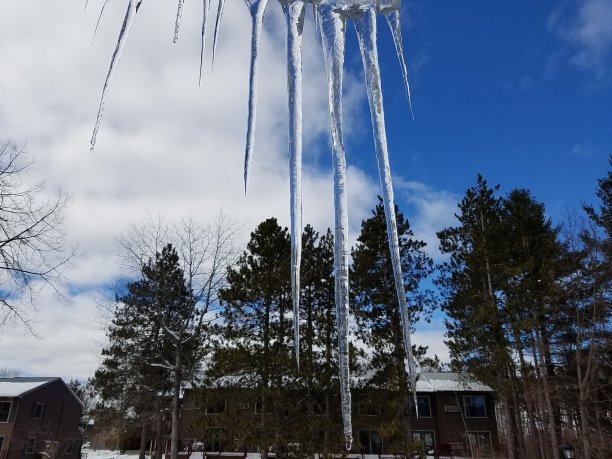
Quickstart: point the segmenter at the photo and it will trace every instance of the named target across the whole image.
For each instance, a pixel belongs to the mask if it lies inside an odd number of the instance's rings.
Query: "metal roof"
[[[444,372],[425,372],[419,374],[417,381],[417,392],[446,392],[465,391],[494,392],[491,387],[478,381],[466,373]]]

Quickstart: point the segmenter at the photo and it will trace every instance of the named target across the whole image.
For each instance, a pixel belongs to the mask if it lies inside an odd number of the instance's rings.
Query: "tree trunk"
[[[539,328],[536,326],[535,330],[536,334],[536,342],[538,347],[540,364],[540,368],[544,370],[542,374],[542,383],[544,391],[545,400],[548,413],[548,422],[550,439],[552,451],[558,451],[560,444],[558,441],[557,430],[555,423],[555,419],[551,391],[548,379],[548,371],[545,364],[544,357],[544,346]]]
[[[178,459],[179,441],[180,405],[180,393],[182,377],[182,355],[180,343],[180,335],[179,338],[179,343],[177,343],[175,353],[175,361],[173,387],[171,417],[171,459]]]
[[[525,406],[529,427],[529,438],[526,446],[527,450],[526,453],[527,457],[537,457],[544,458],[543,451],[538,449],[536,444],[535,437],[537,434],[537,429],[535,421],[534,406],[534,401],[530,393],[527,384],[527,366],[525,361],[524,354],[519,332],[515,330],[515,336],[516,348],[518,352],[522,378],[520,378]]]
[[[515,438],[514,425],[510,408],[510,403],[507,395],[501,395],[501,400],[504,411],[504,418],[506,431],[507,441],[507,454],[508,459],[517,459],[516,453],[515,442]]]
[[[143,419],[142,423],[141,434],[140,444],[139,455],[139,459],[145,459],[147,442],[147,425],[146,420]]]

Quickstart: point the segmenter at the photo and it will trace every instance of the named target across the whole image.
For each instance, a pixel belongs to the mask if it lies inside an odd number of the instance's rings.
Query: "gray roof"
[[[465,391],[494,392],[491,387],[478,381],[467,373],[443,372],[423,372],[418,375],[417,384],[417,392],[446,392]]]

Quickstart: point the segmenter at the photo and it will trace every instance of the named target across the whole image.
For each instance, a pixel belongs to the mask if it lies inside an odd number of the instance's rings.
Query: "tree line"
[[[95,412],[99,423],[120,424],[120,432],[138,427],[142,456],[148,440],[158,438],[158,456],[163,435],[170,434],[172,457],[177,458],[181,389],[189,385],[200,406],[214,406],[212,387],[246,388],[256,396],[259,417],[242,424],[236,415],[233,420],[242,440],[266,452],[272,444],[281,452],[299,444],[303,454],[341,451],[335,407],[338,393],[333,261],[333,236],[330,231],[319,233],[309,225],[304,228],[300,341],[301,364],[298,372],[293,354],[289,234],[273,217],[258,224],[241,254],[235,248],[236,229],[224,220],[204,230],[189,222],[173,228],[150,223],[134,229],[120,244],[124,260],[138,276],[118,289],[102,362],[91,383],[99,398]],[[425,243],[416,239],[405,216],[397,211],[405,287],[412,323],[430,319],[437,308],[444,311],[451,362],[444,365],[424,347],[414,348],[422,369],[467,371],[497,391],[500,435],[507,458],[553,458],[563,442],[572,441],[584,458],[612,456],[612,419],[610,353],[610,213],[612,176],[610,171],[598,184],[596,205],[584,205],[584,218],[570,218],[558,227],[546,216],[545,207],[526,190],[514,189],[504,195],[480,176],[458,205],[457,225],[438,232],[443,261],[437,265],[424,250]],[[361,232],[352,251],[351,301],[354,320],[351,365],[363,388],[383,389],[394,411],[383,429],[407,448],[410,440],[410,396],[403,363],[404,352],[381,202],[361,224]]]

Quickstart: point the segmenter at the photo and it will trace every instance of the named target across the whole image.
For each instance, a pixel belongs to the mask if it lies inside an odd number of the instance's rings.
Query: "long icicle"
[[[334,262],[336,314],[338,333],[339,374],[341,398],[341,409],[344,428],[345,446],[348,451],[352,448],[351,396],[350,385],[348,328],[349,304],[349,278],[348,221],[346,179],[346,162],[342,131],[342,84],[345,42],[345,34],[346,20],[341,9],[326,2],[318,4],[320,19],[320,28],[328,85],[331,137],[334,171],[335,221],[335,233]]]
[[[212,65],[214,68],[214,64],[219,33],[221,20],[223,15],[224,5],[225,0],[219,0],[215,25],[214,35],[213,39],[212,60]]]
[[[371,116],[379,174],[382,190],[387,229],[387,233],[402,326],[404,347],[406,355],[405,370],[410,382],[410,387],[416,403],[416,375],[410,333],[411,326],[408,312],[400,254],[393,191],[386,136],[382,93],[376,39],[376,12],[373,7],[366,9],[362,18],[354,19],[361,51]]]
[[[210,0],[203,0],[203,11],[202,20],[201,37],[200,60],[199,75],[198,84],[201,85],[203,64],[205,48],[205,43],[207,28],[208,19],[208,15],[210,7]]]
[[[128,38],[138,9],[142,1],[143,0],[130,0],[128,6],[116,47],[112,57],[108,73],[104,84],[95,125],[90,143],[91,143],[91,151],[93,151],[95,146],[97,134],[99,130],[102,118],[106,98],[117,66]]]
[[[412,117],[414,120],[414,115],[412,107],[410,86],[408,77],[407,66],[405,60],[403,49],[401,28],[400,19],[400,13],[399,8],[392,10],[385,14],[386,19],[392,34],[404,81],[405,88]]]
[[[248,186],[255,136],[256,111],[257,97],[257,82],[258,56],[261,33],[263,28],[263,19],[268,0],[245,0],[249,8],[252,21],[251,46],[249,89],[248,112],[246,141],[244,171],[244,187],[246,195]]]
[[[184,0],[179,0],[178,2],[176,18],[175,23],[174,37],[173,41],[174,43],[178,42],[179,38],[179,33],[180,25],[182,17],[182,13],[184,4]]]
[[[95,40],[98,30],[102,17],[106,7],[109,2],[109,0],[105,0],[102,6],[99,14],[94,32],[92,39],[92,45]]]
[[[294,350],[298,372],[300,365],[300,271],[302,248],[302,39],[305,11],[305,0],[282,0],[282,6],[286,21],[287,34],[286,38],[287,56],[287,71],[289,115],[290,197],[291,229],[291,274],[294,332]]]

